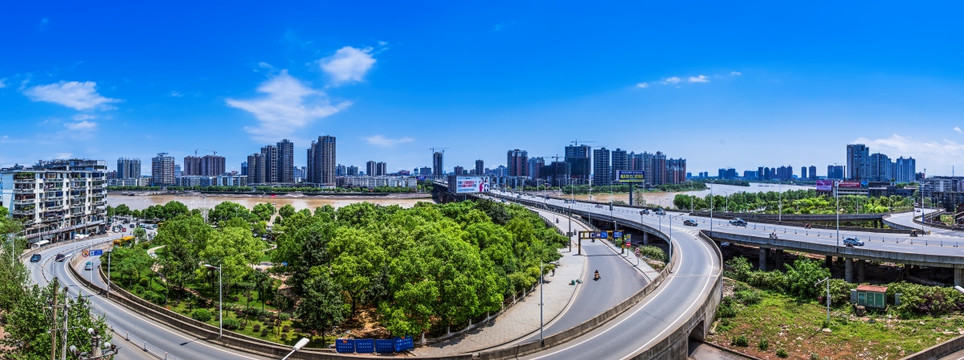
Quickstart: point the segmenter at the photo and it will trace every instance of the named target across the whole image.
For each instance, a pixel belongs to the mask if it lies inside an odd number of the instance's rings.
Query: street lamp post
[[[222,307],[223,303],[223,299],[222,268],[221,266],[216,266],[208,264],[204,264],[203,266],[209,269],[217,269],[219,276],[219,312],[218,316],[219,322],[219,334],[218,338],[220,339],[223,334],[223,312]]]
[[[839,252],[839,248],[840,236],[839,231],[840,227],[839,216],[839,182],[834,180],[834,194],[836,203],[835,207],[836,219],[836,240],[837,252]]]
[[[713,182],[711,182],[710,189],[711,190],[710,197],[711,202],[710,205],[710,216],[711,220],[710,225],[710,231],[712,235],[713,227],[713,202],[714,198],[713,191]]]
[[[925,167],[923,174],[924,174],[921,179],[919,187],[920,191],[921,199],[921,235],[924,235],[924,223],[925,219],[924,202],[924,179],[926,176],[926,169]]]
[[[778,222],[782,222],[782,182],[778,181],[779,204],[778,211]]]
[[[299,350],[309,343],[309,339],[305,338],[301,338],[294,346],[291,352],[290,352],[285,356],[281,360],[285,360],[287,359],[295,352]]]
[[[108,269],[107,288],[106,292],[108,299],[109,297],[111,285],[111,255],[112,251],[107,251],[108,259]]]

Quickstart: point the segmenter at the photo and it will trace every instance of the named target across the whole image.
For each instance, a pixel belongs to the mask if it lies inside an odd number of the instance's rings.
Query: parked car
[[[695,220],[691,219],[687,219],[682,223],[686,226],[698,226],[698,222]]]
[[[729,223],[734,226],[740,226],[745,227],[747,226],[747,222],[745,220],[738,218],[737,218],[730,220]]]
[[[41,255],[39,254],[35,254],[31,256],[30,261],[31,262],[39,262],[41,259]]]
[[[845,238],[843,241],[846,246],[848,247],[859,246],[863,246],[864,242],[856,238]]]
[[[85,264],[85,270],[92,270],[93,265],[91,261],[87,261]]]
[[[66,257],[65,255],[61,253],[62,254],[57,254],[55,257],[55,261],[59,262],[63,262],[64,261]]]

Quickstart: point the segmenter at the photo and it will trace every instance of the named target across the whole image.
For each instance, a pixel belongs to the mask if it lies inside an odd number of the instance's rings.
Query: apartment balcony
[[[30,205],[35,203],[36,202],[36,198],[23,198],[19,199],[15,199],[13,202],[14,205]]]
[[[64,206],[62,205],[55,205],[51,206],[48,206],[44,208],[44,211],[59,211],[63,210]]]

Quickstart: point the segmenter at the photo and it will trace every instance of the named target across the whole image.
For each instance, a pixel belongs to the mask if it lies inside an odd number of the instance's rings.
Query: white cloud
[[[87,110],[97,108],[109,109],[113,107],[107,104],[121,101],[117,99],[106,98],[96,92],[96,82],[79,82],[75,81],[67,82],[62,81],[52,84],[35,86],[25,89],[24,94],[34,101],[39,101],[55,103],[78,110]]]
[[[371,54],[373,49],[369,48],[360,49],[349,46],[346,46],[336,51],[334,55],[319,60],[320,68],[330,75],[336,85],[344,83],[362,81],[365,75],[371,68],[376,61]]]
[[[707,76],[701,74],[695,77],[689,77],[687,81],[690,83],[707,83],[710,81]]]
[[[736,71],[731,71],[730,74],[730,76],[741,76],[743,75],[742,72]]]
[[[98,123],[85,120],[72,123],[66,123],[65,126],[68,130],[78,132],[90,131],[96,129]]]
[[[952,129],[955,131],[959,133],[964,134],[964,132],[962,132],[962,129],[958,126],[956,126]]]
[[[177,91],[171,91],[170,94],[171,97],[180,98],[184,96],[183,94]]]
[[[855,139],[853,143],[865,144],[874,152],[880,152],[894,158],[902,156],[915,158],[918,172],[925,168],[930,168],[932,173],[943,174],[950,174],[952,165],[959,165],[954,162],[964,157],[964,144],[946,139],[940,141],[906,137],[894,134],[890,138],[873,139],[861,138]]]
[[[260,123],[255,127],[244,127],[256,141],[275,141],[289,136],[314,121],[337,113],[350,106],[350,102],[344,102],[332,105],[325,92],[308,87],[295,78],[289,75],[286,70],[282,70],[278,75],[262,83],[256,90],[264,95],[263,97],[243,100],[231,99],[226,100],[227,105],[250,112]]]
[[[93,115],[89,114],[78,114],[73,116],[72,115],[72,119],[76,121],[82,121],[96,119],[97,117]]]
[[[0,88],[2,88],[6,87],[6,78],[0,78]]]
[[[648,88],[650,84],[643,82],[636,84],[636,87],[639,88]]]
[[[681,82],[683,80],[679,77],[673,76],[674,77],[665,78],[667,79],[663,80],[663,84],[668,85],[673,84],[677,84]]]
[[[391,147],[397,145],[397,144],[413,142],[415,138],[407,137],[397,138],[395,139],[387,138],[382,135],[374,135],[367,137],[363,138],[368,144],[377,146],[386,147]]]
[[[54,159],[69,159],[74,157],[72,153],[68,152],[64,152],[62,153],[58,153],[54,155]]]

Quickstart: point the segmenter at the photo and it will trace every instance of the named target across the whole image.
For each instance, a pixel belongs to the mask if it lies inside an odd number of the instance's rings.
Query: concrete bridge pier
[[[775,249],[774,254],[776,262],[776,270],[782,270],[784,261],[783,256],[783,250],[781,249]]]
[[[856,260],[857,262],[857,283],[861,283],[865,281],[865,260],[859,259],[861,260]]]
[[[759,253],[759,267],[760,271],[766,271],[767,269],[767,259],[769,251],[769,248],[761,247],[760,246]]]
[[[833,257],[829,255],[825,257],[825,265],[827,268],[832,270],[833,266]]]
[[[964,268],[954,268],[954,285],[957,286],[964,286]]]
[[[643,240],[642,244],[644,245],[648,245],[649,243],[649,233],[647,232],[643,232]]]
[[[849,283],[853,283],[854,281],[853,266],[853,262],[851,258],[846,258],[844,259],[845,271],[845,280]]]

